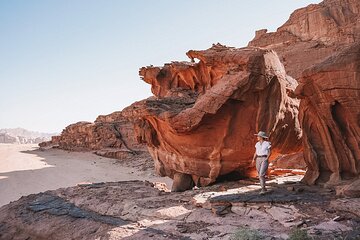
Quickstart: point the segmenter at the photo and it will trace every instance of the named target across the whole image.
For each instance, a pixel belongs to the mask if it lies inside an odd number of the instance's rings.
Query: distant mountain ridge
[[[51,136],[58,135],[58,133],[44,133],[32,131],[27,130],[23,128],[3,128],[5,129],[0,129],[0,143],[7,143],[28,144],[36,144],[41,142],[50,140]]]

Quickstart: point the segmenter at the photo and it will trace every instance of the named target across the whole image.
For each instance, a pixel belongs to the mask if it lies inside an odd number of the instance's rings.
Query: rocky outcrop
[[[305,149],[304,156],[308,169],[304,179],[307,183],[312,184],[318,180],[330,183],[338,183],[341,178],[354,177],[360,175],[360,60],[360,44],[357,44],[342,52],[337,53],[323,62],[304,72],[303,76],[300,80],[300,84],[296,90],[296,94],[301,97],[300,112],[300,121],[303,131],[303,144]]]
[[[297,42],[318,41],[326,45],[330,45],[342,43],[343,44],[353,43],[360,38],[360,24],[358,20],[360,9],[360,3],[356,0],[345,0],[341,1],[337,0],[326,0],[318,4],[312,4],[306,7],[294,11],[286,23],[277,29],[277,32],[273,33],[267,33],[265,29],[257,31],[255,39],[250,42],[251,45],[260,46],[258,45],[266,46],[280,44],[286,45],[287,44]],[[285,37],[282,41],[279,37],[280,36]]]
[[[343,1],[335,0],[326,0],[319,4],[312,4],[307,7],[299,9],[292,13],[288,21],[275,32],[267,33],[267,30],[258,30],[255,37],[249,44],[249,46],[261,47],[275,50],[284,64],[287,72],[291,76],[297,79],[301,77],[303,71],[308,68],[323,61],[335,52],[340,50],[353,43],[357,42],[360,38],[360,23],[359,19],[360,7],[360,2],[357,0],[347,0]]]
[[[62,149],[74,151],[93,150],[98,154],[103,156],[122,159],[131,154],[137,154],[137,152],[146,150],[145,145],[138,143],[135,137],[133,124],[129,119],[123,116],[122,112],[115,112],[108,115],[101,115],[93,122],[80,122],[67,126],[63,131],[60,136],[54,136],[50,142],[45,142],[40,144],[40,147],[56,146]]]
[[[360,163],[359,114],[360,110],[359,105],[359,62],[360,18],[360,2],[356,0],[326,0],[319,4],[314,4],[296,11],[290,16],[289,20],[274,33],[269,33],[265,30],[257,31],[256,36],[248,45],[276,50],[288,74],[300,81],[300,85],[296,89],[297,98],[301,98],[300,111],[300,121],[303,132],[304,157],[308,170],[303,180],[309,184],[313,184],[317,182],[337,183],[343,178],[349,178],[358,176]]]
[[[198,185],[206,185],[213,182],[220,176],[236,171],[248,176],[253,173],[249,166],[254,144],[253,133],[262,130],[270,133],[270,139],[273,145],[273,159],[290,153],[295,155],[281,157],[288,162],[294,160],[292,166],[296,166],[304,155],[308,170],[303,180],[310,184],[321,182],[336,183],[342,178],[355,177],[359,175],[359,109],[357,44],[360,39],[360,23],[359,19],[360,5],[359,0],[326,0],[319,4],[313,4],[295,11],[286,23],[275,32],[269,34],[266,29],[258,30],[255,37],[246,48],[240,49],[226,47],[218,44],[205,51],[188,51],[187,56],[192,60],[188,62],[173,62],[160,67],[145,67],[140,69],[140,74],[145,82],[151,85],[154,96],[145,100],[135,103],[122,111],[99,117],[95,123],[77,123],[66,128],[60,137],[54,137],[52,142],[65,149],[85,149],[98,150],[101,155],[121,158],[124,152],[117,152],[116,148],[129,152],[144,147],[136,143],[132,128],[134,127],[137,142],[146,143],[155,162],[157,173],[175,178],[178,183],[173,189],[190,188],[193,184],[189,177]],[[298,119],[298,102],[301,97],[300,123]],[[300,147],[301,124],[304,134],[304,138]],[[296,91],[297,81],[301,82]]]
[[[360,198],[360,179],[358,179],[354,181],[346,181],[342,184],[336,187],[336,195],[342,196],[344,197]],[[360,209],[359,212],[360,213]],[[358,215],[360,216],[360,214]]]
[[[321,3],[309,5],[308,7],[299,9],[292,13],[288,21],[277,30],[280,31],[285,31],[297,37],[302,41],[316,40],[328,45],[342,43],[344,44],[356,42],[360,37],[360,24],[358,20],[360,11],[360,2],[356,0],[326,0]]]
[[[72,150],[97,150],[106,147],[113,147],[120,148],[122,145],[121,137],[118,138],[115,133],[117,128],[112,124],[99,124],[88,122],[77,122],[79,123],[72,124],[66,127],[59,138],[55,138],[58,140],[58,144],[61,149]]]
[[[285,121],[278,125],[275,118],[269,117],[281,108],[283,99],[291,99],[289,106],[296,106],[296,100],[288,97],[287,93],[302,99],[300,120],[304,131],[303,145],[305,161],[309,169],[303,180],[309,184],[323,181],[336,184],[342,177],[356,177],[359,173],[359,103],[357,46],[347,50],[349,46],[356,45],[360,37],[360,23],[359,18],[360,2],[356,0],[326,0],[321,3],[297,10],[290,16],[289,20],[274,33],[268,33],[265,29],[257,31],[254,39],[249,43],[249,47],[259,47],[277,52],[289,75],[301,81],[295,95],[289,89],[282,91],[270,84],[262,85],[256,78],[255,72],[262,71],[263,65],[255,60],[257,56],[252,52],[265,50],[227,48],[218,44],[206,51],[190,51],[186,53],[192,62],[173,62],[162,67],[141,68],[140,73],[146,83],[151,84],[153,94],[158,98],[147,100],[142,109],[150,109],[145,114],[141,135],[148,144],[160,174],[171,176],[180,173],[181,179],[185,178],[184,174],[191,175],[197,184],[204,185],[214,181],[217,177],[237,169],[245,173],[249,173],[246,167],[252,151],[250,133],[259,129],[271,132],[271,139],[276,153],[294,153],[301,150],[295,142],[292,146],[283,147],[280,143],[287,143],[296,139],[292,133],[290,138],[277,139],[276,128],[290,123],[283,131],[289,133],[298,130],[297,121],[288,116]],[[263,94],[268,102],[262,106],[260,98],[246,98],[247,94],[254,96],[261,90],[272,89]],[[260,85],[249,85],[247,79]],[[280,69],[275,63],[269,68]],[[259,125],[259,119],[263,120],[267,124]],[[280,92],[285,98],[278,100]],[[269,74],[265,70],[263,76]],[[286,71],[279,69],[278,73]]]
[[[275,52],[253,48],[234,49],[220,45],[215,45],[206,51],[190,51],[186,54],[193,60],[198,59],[199,63],[191,62],[176,62],[160,67],[149,67],[140,69],[140,74],[146,82],[151,84],[153,93],[158,98],[151,98],[133,105],[133,110],[141,119],[138,123],[138,135],[140,140],[147,143],[150,152],[155,162],[156,170],[160,175],[173,177],[179,173],[190,175],[196,185],[206,185],[215,181],[219,176],[238,171],[245,175],[250,175],[250,164],[254,151],[255,138],[253,134],[260,130],[268,132],[273,146],[273,158],[282,153],[296,152],[300,150],[300,131],[297,119],[299,101],[288,96],[288,92],[294,90],[297,84],[293,79],[287,76]],[[181,174],[181,179],[187,178]]]

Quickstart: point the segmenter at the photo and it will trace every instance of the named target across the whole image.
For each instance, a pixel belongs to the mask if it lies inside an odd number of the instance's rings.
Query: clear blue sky
[[[297,8],[320,2],[315,0],[195,0],[170,1],[166,0],[108,0],[104,1],[98,0],[0,0],[0,128],[24,127],[30,130],[46,132],[59,132],[69,124],[79,121],[93,121],[98,115],[120,110],[133,102],[151,96],[150,86],[139,79],[138,72],[139,67],[150,65],[161,65],[172,60],[187,60],[185,52],[191,49],[205,49],[218,42],[229,46],[244,47],[254,36],[255,30],[265,28],[274,31],[287,20],[291,12]]]

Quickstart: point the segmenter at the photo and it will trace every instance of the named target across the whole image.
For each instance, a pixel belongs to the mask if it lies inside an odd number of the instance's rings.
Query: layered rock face
[[[249,175],[249,167],[254,151],[255,138],[253,134],[260,130],[266,131],[270,136],[273,147],[273,158],[279,154],[295,152],[300,150],[300,131],[297,119],[299,101],[288,96],[288,92],[293,91],[298,83],[286,75],[285,71],[276,54],[271,51],[254,48],[235,49],[215,44],[212,48],[204,51],[190,51],[186,54],[193,60],[198,59],[199,63],[191,62],[176,62],[160,67],[149,67],[140,69],[140,74],[146,82],[151,84],[153,93],[158,98],[151,98],[133,105],[133,110],[141,119],[138,123],[138,136],[142,141],[147,143],[158,173],[174,178],[175,190],[177,182],[188,182],[189,177],[198,185],[206,185],[215,181],[219,176],[238,171],[245,175]]]
[[[215,181],[219,176],[238,171],[245,175],[252,175],[249,165],[254,149],[255,140],[253,134],[260,130],[270,133],[270,140],[273,145],[273,158],[284,154],[293,153],[297,156],[304,156],[309,169],[303,180],[310,184],[323,181],[331,183],[335,183],[343,177],[359,176],[359,116],[358,43],[360,39],[360,0],[326,0],[319,4],[313,4],[295,11],[286,23],[273,33],[262,30],[257,31],[255,37],[246,48],[241,49],[229,48],[218,44],[205,51],[190,51],[186,54],[192,62],[173,62],[162,67],[145,67],[140,69],[140,74],[145,82],[151,84],[154,97],[135,103],[122,111],[105,116],[101,116],[93,123],[81,122],[67,127],[60,137],[54,137],[51,144],[58,144],[61,148],[71,150],[82,150],[122,149],[129,152],[138,149],[144,149],[145,142],[155,162],[157,173],[175,178],[175,190],[191,188],[191,184],[206,185]],[[123,153],[106,151],[105,156],[118,157]],[[298,103],[301,98],[300,111],[300,124],[298,118]],[[301,83],[295,91],[297,80]],[[299,141],[302,130],[304,138]]]
[[[304,178],[307,183],[312,184],[317,180],[324,181],[330,183],[337,183],[340,179],[359,175],[360,171],[360,44],[357,44],[342,52],[337,53],[323,62],[304,72],[303,76],[300,80],[300,84],[296,89],[296,94],[302,98],[300,105],[300,120],[303,131],[303,143],[305,150],[304,157],[308,167],[308,170]]]
[[[323,61],[335,52],[345,48],[350,44],[357,42],[360,38],[360,23],[359,19],[360,7],[360,2],[357,0],[346,0],[342,1],[336,0],[326,0],[319,4],[312,4],[307,7],[299,9],[292,13],[288,21],[275,32],[267,34],[267,30],[260,30],[256,32],[256,36],[249,44],[249,46],[261,47],[275,50],[278,54],[285,67],[288,74],[296,79],[300,78],[304,70],[314,65]]]
[[[94,123],[88,122],[80,122],[67,126],[63,131],[60,136],[54,136],[50,142],[45,142],[39,145],[43,147],[50,145],[56,145],[62,149],[74,151],[89,150],[107,150],[112,149],[117,151],[99,151],[96,153],[109,157],[120,158],[124,157],[124,153],[135,154],[139,151],[144,151],[146,148],[144,144],[139,144],[135,137],[133,125],[129,119],[123,116],[123,112],[115,112],[108,115],[101,115],[96,119]]]
[[[304,178],[305,183],[313,184],[317,182],[337,183],[343,177],[353,177],[359,175],[359,166],[360,162],[359,147],[359,79],[357,75],[359,67],[358,53],[358,43],[360,39],[360,0],[326,0],[321,3],[297,10],[292,14],[289,20],[274,33],[268,33],[264,30],[257,31],[255,38],[248,45],[276,50],[284,64],[287,73],[301,82],[296,91],[297,95],[301,99],[300,110],[300,120],[303,132],[304,157],[309,169]]]

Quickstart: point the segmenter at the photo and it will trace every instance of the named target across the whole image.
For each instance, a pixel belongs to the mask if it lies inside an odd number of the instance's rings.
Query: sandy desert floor
[[[0,144],[0,207],[23,196],[48,190],[52,190],[64,187],[74,186],[80,183],[85,183],[108,182],[130,180],[147,180],[153,182],[165,182],[170,189],[172,180],[170,178],[154,176],[153,169],[139,169],[128,166],[132,164],[117,160],[101,157],[88,152],[69,152],[57,149],[51,149],[44,151],[39,150],[38,146],[34,144],[23,145],[11,144]]]

